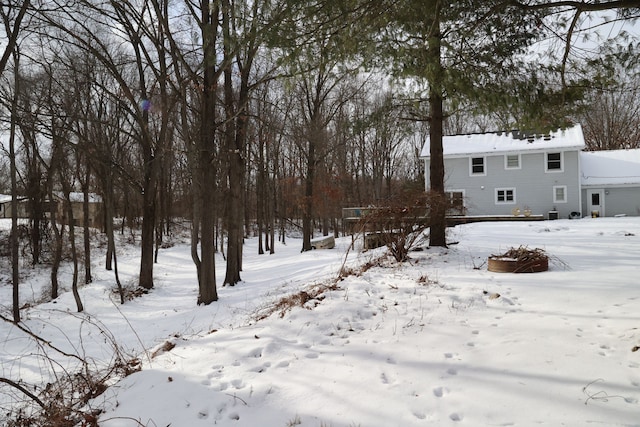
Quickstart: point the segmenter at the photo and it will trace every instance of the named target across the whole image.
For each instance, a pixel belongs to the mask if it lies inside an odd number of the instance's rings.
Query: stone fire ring
[[[498,256],[490,256],[488,259],[488,271],[504,273],[531,273],[547,271],[548,269],[548,257],[541,257],[533,259],[529,259],[521,260]]]

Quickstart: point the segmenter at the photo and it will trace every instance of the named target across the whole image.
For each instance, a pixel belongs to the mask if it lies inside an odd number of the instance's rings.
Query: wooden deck
[[[545,220],[544,215],[531,215],[527,216],[523,215],[488,215],[466,216],[447,216],[447,225],[452,226],[463,224],[477,222],[486,222],[509,221],[540,221]]]
[[[367,214],[375,211],[375,208],[368,207],[364,208],[344,208],[342,221],[347,234],[375,232],[379,231],[379,226],[375,222],[366,220]],[[542,221],[546,219],[544,215],[540,214],[535,215],[476,215],[472,216],[456,215],[447,216],[447,225],[452,227],[461,224],[480,222],[517,221]],[[421,222],[429,221],[427,216],[422,216],[418,217],[414,217],[414,220]]]

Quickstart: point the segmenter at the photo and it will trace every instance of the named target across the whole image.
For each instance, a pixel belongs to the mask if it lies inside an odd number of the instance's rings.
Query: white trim
[[[464,189],[445,189],[445,195],[448,195],[448,193],[461,193],[462,195],[462,207],[463,215],[467,208],[465,201],[466,203],[466,190]]]
[[[567,186],[565,185],[556,185],[558,186],[553,186],[553,203],[568,203],[567,198]],[[563,191],[564,199],[559,199],[555,196],[557,196],[557,189],[561,189],[562,187]]]
[[[595,184],[581,184],[580,188],[584,190],[589,189],[612,188],[640,188],[640,184],[636,183],[631,183],[627,184],[601,184],[603,185]]]
[[[504,155],[504,166],[505,170],[515,170],[523,168],[522,167],[521,153],[508,153]],[[518,165],[515,167],[511,166],[511,168],[508,164],[508,157],[511,156],[516,156],[518,161]]]
[[[598,213],[600,217],[605,217],[605,191],[602,187],[597,189],[589,189],[586,191],[587,201],[587,210],[586,214],[591,215],[593,210],[595,210],[592,204],[592,198],[594,194],[598,194],[599,200],[600,201]]]
[[[486,176],[487,174],[487,165],[486,156],[470,156],[469,159],[469,175],[473,177],[476,176]],[[483,172],[481,173],[474,173],[473,170],[473,159],[482,159]]]
[[[516,194],[516,188],[512,187],[507,187],[509,188],[495,188],[494,193],[494,201],[496,205],[514,205],[517,203]],[[499,192],[501,192],[502,191],[506,192],[505,193],[505,200],[503,201],[499,201]],[[511,190],[512,194],[513,200],[507,200],[507,192]]]
[[[564,172],[564,152],[562,151],[547,151],[544,155],[544,163],[545,173],[560,173]],[[549,164],[548,156],[551,154],[560,154],[560,168],[558,169],[549,169],[548,166],[548,162]]]

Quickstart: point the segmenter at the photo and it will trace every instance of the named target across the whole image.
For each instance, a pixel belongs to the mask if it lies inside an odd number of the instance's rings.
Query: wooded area
[[[258,234],[261,253],[273,252],[275,238],[285,239],[287,230],[298,229],[303,237],[302,251],[310,250],[313,235],[341,234],[341,208],[356,206],[383,206],[400,193],[412,200],[425,191],[423,166],[417,155],[429,136],[431,147],[430,195],[431,245],[446,246],[443,195],[442,134],[521,128],[543,131],[582,122],[589,150],[639,147],[640,89],[633,23],[640,12],[640,1],[320,0],[97,1],[9,0],[0,5],[4,40],[0,62],[0,193],[13,195],[12,256],[14,291],[14,320],[19,322],[18,295],[17,196],[24,196],[28,202],[32,264],[51,263],[52,299],[57,296],[57,272],[65,243],[71,246],[77,309],[83,309],[76,287],[91,280],[89,198],[94,192],[102,198],[108,247],[105,268],[114,271],[118,284],[114,226],[129,227],[141,230],[140,287],[154,287],[153,267],[159,248],[178,220],[191,223],[192,257],[198,272],[200,305],[217,301],[214,254],[221,251],[226,258],[224,286],[241,282],[243,238]],[[85,212],[82,228],[67,227],[50,201],[61,193],[67,224],[73,224],[73,192],[83,192]],[[83,257],[79,257],[74,234],[83,230]],[[51,244],[51,257],[41,259],[41,246]]]

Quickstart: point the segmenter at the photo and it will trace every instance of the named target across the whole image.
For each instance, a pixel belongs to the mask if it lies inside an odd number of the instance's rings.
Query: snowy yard
[[[349,264],[356,273],[366,263],[374,265],[337,283],[339,288],[282,315],[278,312],[263,320],[255,320],[282,297],[336,278],[351,238],[337,239],[335,249],[300,253],[301,242],[291,238],[272,255],[257,255],[257,240],[247,240],[242,284],[219,289],[220,300],[206,307],[196,307],[197,285],[187,243],[162,250],[155,270],[156,286],[150,293],[119,306],[112,273],[99,269],[103,259],[95,257],[95,283],[80,289],[86,312],[78,316],[70,291],[53,302],[33,304],[23,310],[24,325],[59,348],[99,364],[112,358],[111,336],[125,352],[142,360],[143,370],[123,379],[89,403],[91,408],[102,408],[100,427],[151,426],[387,427],[392,426],[640,426],[640,352],[631,351],[640,341],[640,218],[627,217],[516,223],[482,223],[463,225],[450,230],[448,249],[433,248],[411,253],[412,261],[399,266],[388,258],[378,261],[384,250],[349,253]],[[33,340],[9,323],[1,322],[0,376],[44,387],[53,368],[41,355],[55,352],[35,346]],[[521,245],[544,249],[551,258],[549,271],[532,274],[493,273],[486,270],[487,257]],[[41,300],[49,270],[30,274],[20,289],[25,303]],[[119,269],[124,281],[132,283],[139,268],[136,248],[128,247],[119,253]],[[10,318],[11,287],[7,270],[0,272],[1,313]],[[19,392],[2,387],[0,401],[4,409],[9,398],[23,399]],[[216,267],[221,284],[225,267],[219,258]],[[61,357],[57,372],[73,362]]]

